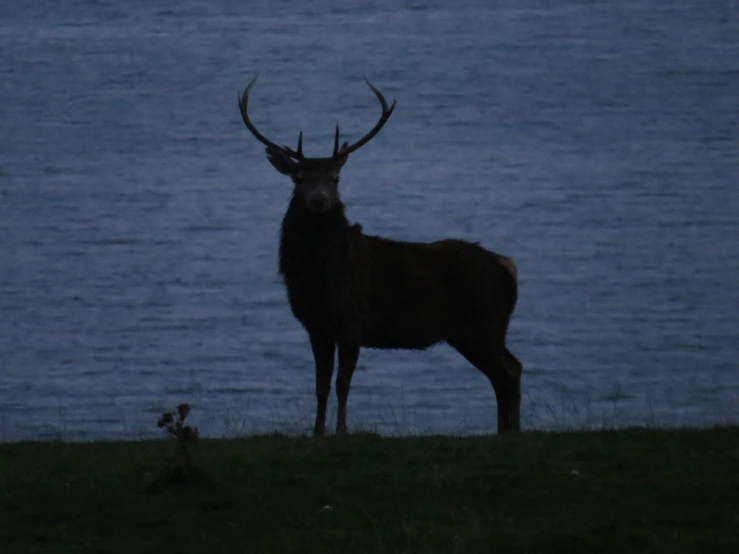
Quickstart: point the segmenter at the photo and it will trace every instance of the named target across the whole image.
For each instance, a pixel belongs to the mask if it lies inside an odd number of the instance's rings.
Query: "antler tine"
[[[288,146],[284,145],[282,147],[283,150],[287,152],[289,156],[301,161],[304,157],[302,150],[302,135],[303,137],[302,130],[299,132],[298,147],[297,152]]]
[[[365,81],[381,103],[382,109],[382,114],[380,119],[370,132],[358,141],[350,145],[345,143],[337,154],[335,148],[335,153],[334,157],[342,156],[346,156],[357,150],[371,140],[383,127],[390,117],[398,101],[394,99],[390,107],[380,91],[370,83],[365,76]],[[338,144],[338,125],[337,128],[337,135],[335,143]]]
[[[340,136],[339,125],[337,121],[336,126],[335,134],[334,147],[332,156],[335,160],[339,155],[339,134]]]
[[[285,146],[280,146],[268,139],[257,130],[250,120],[248,113],[248,107],[249,93],[256,82],[258,77],[258,72],[241,95],[238,95],[238,102],[242,118],[246,126],[258,140],[270,148],[281,150],[294,158],[302,159],[302,130],[299,138],[298,151],[296,152],[290,148]]]

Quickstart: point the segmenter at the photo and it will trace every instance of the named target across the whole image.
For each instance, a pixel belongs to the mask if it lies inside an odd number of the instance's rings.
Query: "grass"
[[[20,552],[250,553],[479,552],[593,553],[656,552],[682,553],[739,552],[739,427],[722,427],[709,429],[635,429],[596,432],[524,433],[517,436],[384,438],[369,434],[319,439],[273,435],[233,440],[200,440],[192,445],[194,461],[208,480],[151,493],[148,489],[176,448],[175,441],[102,442],[86,443],[34,442],[0,444],[0,553]]]

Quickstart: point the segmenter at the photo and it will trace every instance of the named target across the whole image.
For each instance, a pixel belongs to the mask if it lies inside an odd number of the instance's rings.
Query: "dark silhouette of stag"
[[[346,433],[347,398],[361,347],[420,349],[445,341],[490,379],[496,395],[498,415],[498,432],[520,430],[520,382],[522,365],[505,345],[506,332],[517,300],[517,269],[511,259],[484,249],[479,243],[450,239],[427,243],[404,242],[363,234],[361,226],[348,222],[338,188],[340,171],[350,155],[371,140],[387,122],[394,109],[371,83],[367,83],[382,105],[382,115],[373,129],[356,143],[339,145],[339,128],[337,123],[332,157],[307,159],[302,153],[302,130],[299,136],[297,150],[275,144],[260,133],[248,118],[247,104],[256,76],[239,98],[240,112],[249,131],[266,146],[267,158],[277,171],[291,178],[295,187],[281,226],[279,266],[293,314],[308,332],[315,361],[317,408],[313,435],[322,435],[325,430],[325,416],[333,372],[335,352],[338,346],[338,372],[336,383],[338,406],[336,433]]]

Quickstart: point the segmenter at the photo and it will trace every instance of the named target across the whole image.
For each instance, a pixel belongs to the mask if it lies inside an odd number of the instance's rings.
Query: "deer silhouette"
[[[246,127],[266,148],[267,158],[277,171],[291,178],[295,187],[282,223],[279,251],[279,272],[283,278],[292,312],[308,333],[315,363],[317,403],[313,435],[323,435],[336,353],[338,349],[338,371],[336,381],[338,405],[336,434],[345,433],[349,390],[361,347],[421,350],[445,340],[490,380],[497,398],[497,432],[519,431],[522,363],[507,349],[505,341],[510,319],[517,301],[517,269],[511,258],[487,250],[478,243],[448,238],[429,243],[400,241],[364,234],[360,225],[349,223],[339,192],[339,175],[349,156],[370,141],[380,131],[395,110],[395,99],[390,107],[379,90],[366,81],[382,105],[382,114],[376,125],[358,142],[339,144],[340,129],[337,122],[332,156],[325,158],[306,158],[302,151],[302,130],[298,139],[297,151],[270,141],[257,130],[247,114],[249,94],[256,81],[256,76],[239,97],[239,108]]]

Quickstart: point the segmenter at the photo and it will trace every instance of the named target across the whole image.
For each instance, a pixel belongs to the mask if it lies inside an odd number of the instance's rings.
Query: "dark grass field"
[[[192,448],[196,463],[211,483],[199,482],[151,493],[148,489],[175,450],[176,441],[0,444],[0,551],[4,554],[42,552],[272,553],[457,552],[548,553],[651,552],[680,553],[739,552],[739,427],[695,430],[631,430],[592,432],[524,433],[517,436],[383,438],[371,435],[319,439],[264,436],[235,440],[202,440]]]

